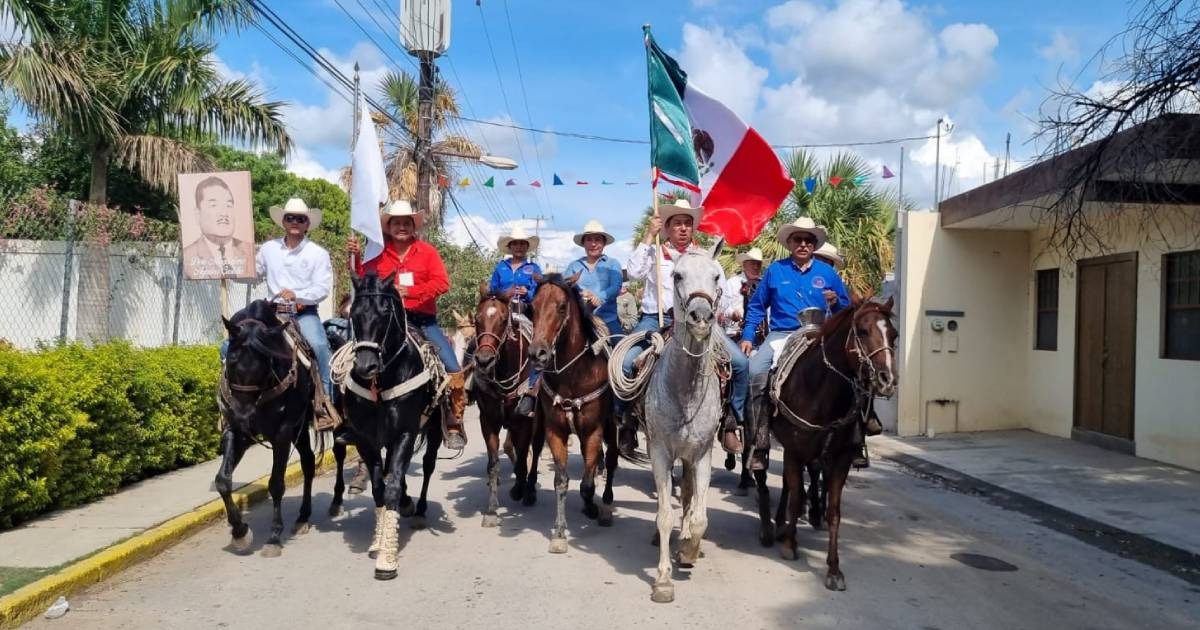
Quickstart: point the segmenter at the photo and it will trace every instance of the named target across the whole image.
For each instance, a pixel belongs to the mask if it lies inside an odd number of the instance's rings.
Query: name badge
[[[412,272],[402,272],[397,275],[397,283],[399,286],[410,287],[414,286],[414,278]]]

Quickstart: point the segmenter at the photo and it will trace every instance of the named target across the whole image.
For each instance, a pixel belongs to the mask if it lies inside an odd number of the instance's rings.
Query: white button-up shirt
[[[295,303],[315,306],[328,297],[332,291],[333,276],[330,256],[326,250],[306,238],[294,249],[288,249],[282,237],[264,243],[260,246],[256,258],[256,268],[259,278],[265,278],[272,299],[285,289],[289,289],[296,294]]]
[[[725,281],[719,311],[722,318],[726,321],[725,330],[727,334],[734,334],[741,330],[741,321],[734,321],[734,316],[743,317],[744,296],[740,292],[746,281],[745,273],[739,273]]]
[[[642,312],[648,314],[658,314],[657,279],[654,270],[655,248],[654,244],[640,244],[634,251],[629,260],[627,267],[628,275],[632,278],[643,280],[645,284],[641,305]],[[677,257],[682,254],[665,244],[659,248],[658,256],[661,268],[662,292],[665,312],[673,307],[673,274],[674,262],[670,257]],[[725,276],[722,269],[718,286],[725,285]],[[705,251],[693,244],[687,251]],[[663,252],[667,253],[669,257],[664,257]]]

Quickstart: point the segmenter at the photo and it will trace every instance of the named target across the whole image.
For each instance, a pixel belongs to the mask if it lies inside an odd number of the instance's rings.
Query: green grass
[[[0,566],[0,596],[4,596],[49,574],[56,572],[60,567],[39,568],[19,567],[8,567]]]

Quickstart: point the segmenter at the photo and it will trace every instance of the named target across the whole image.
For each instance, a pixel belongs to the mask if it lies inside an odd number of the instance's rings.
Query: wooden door
[[[1132,441],[1134,436],[1134,382],[1136,319],[1136,254],[1125,254],[1080,261],[1078,276],[1075,406],[1075,425],[1078,429]]]

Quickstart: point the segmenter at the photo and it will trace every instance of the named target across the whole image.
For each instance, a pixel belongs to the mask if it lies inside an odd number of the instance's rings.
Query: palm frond
[[[210,92],[201,97],[195,108],[188,111],[179,112],[181,126],[191,132],[203,135],[211,135],[226,141],[244,142],[254,146],[267,146],[281,155],[287,155],[293,148],[293,142],[284,124],[282,111],[286,104],[278,101],[265,101],[261,92],[247,80],[235,80],[216,85]]]
[[[128,135],[121,138],[114,148],[114,159],[115,163],[135,171],[146,182],[166,192],[173,192],[176,188],[178,174],[188,172],[203,172],[212,168],[212,162],[207,155],[193,147],[190,143],[172,138],[152,135]]]
[[[82,135],[101,137],[114,137],[119,134],[120,118],[103,94],[96,91],[90,77],[85,73],[90,64],[81,50],[74,45],[36,44],[0,44],[0,84],[4,85],[26,104],[36,117],[48,119]]]

